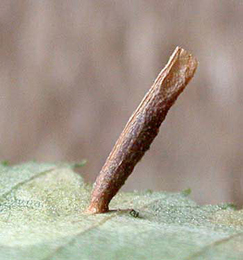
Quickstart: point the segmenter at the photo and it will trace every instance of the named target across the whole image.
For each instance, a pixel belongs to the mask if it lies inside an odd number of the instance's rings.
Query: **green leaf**
[[[9,166],[9,161],[5,160],[0,163],[0,167],[2,166],[6,166],[4,167]]]
[[[162,192],[148,192],[120,193],[112,200],[111,208],[117,209],[106,214],[90,215],[84,214],[90,198],[91,187],[83,182],[82,178],[71,169],[76,165],[60,164],[38,164],[33,162],[17,166],[0,166],[0,259],[21,260],[48,260],[62,259],[69,260],[90,259],[94,260],[121,259],[134,260],[138,259],[167,260],[197,260],[201,259],[205,260],[243,260],[243,211],[236,211],[231,205],[199,206],[182,193],[175,194]]]
[[[182,194],[184,194],[185,196],[189,196],[190,195],[192,191],[191,188],[189,188],[184,190],[183,189]]]

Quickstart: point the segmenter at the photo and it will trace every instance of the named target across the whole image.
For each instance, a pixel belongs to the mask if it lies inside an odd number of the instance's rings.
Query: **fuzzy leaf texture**
[[[83,213],[87,206],[90,198],[91,186],[84,183],[82,178],[71,169],[76,165],[62,164],[38,164],[33,162],[15,166],[0,165],[0,260],[62,260],[85,260],[89,259],[96,260],[105,260],[109,259],[120,260],[145,260],[149,259],[158,260],[208,260],[243,260],[243,210],[238,211],[228,204],[199,206],[187,196],[189,192],[176,193],[154,192],[148,191],[144,192],[120,193],[112,200],[111,208],[121,210],[97,215],[88,215]]]

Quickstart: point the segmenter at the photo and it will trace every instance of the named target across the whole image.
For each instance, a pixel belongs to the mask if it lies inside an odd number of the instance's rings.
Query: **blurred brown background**
[[[185,1],[179,0],[162,1],[156,0],[122,0],[118,1],[104,0],[34,0],[30,1],[14,0],[0,0],[0,159],[16,163],[35,159],[39,161],[78,161],[84,157],[89,161],[81,171],[86,180],[93,181],[128,119],[147,91],[177,45],[191,51],[200,61],[196,75],[169,114],[150,150],[136,169],[125,185],[124,190],[137,190],[148,189],[174,191],[180,191],[189,187],[193,189],[192,197],[200,203],[234,202],[242,206],[243,198],[243,102],[243,2],[224,0]]]

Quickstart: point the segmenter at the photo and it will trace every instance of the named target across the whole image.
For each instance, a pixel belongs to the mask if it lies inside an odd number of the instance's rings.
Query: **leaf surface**
[[[187,192],[177,193],[153,192],[149,191],[145,192],[119,193],[112,201],[111,208],[117,209],[106,214],[90,215],[84,214],[90,198],[91,186],[84,183],[82,178],[71,169],[73,165],[63,164],[38,164],[34,162],[12,167],[5,165],[0,165],[0,259],[27,260],[83,259],[102,260],[113,259],[117,260],[124,259],[183,260],[216,259],[243,260],[243,211],[237,211],[228,204],[199,206],[187,197]]]

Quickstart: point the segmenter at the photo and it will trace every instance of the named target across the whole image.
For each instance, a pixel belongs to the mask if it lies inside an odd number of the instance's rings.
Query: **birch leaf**
[[[90,198],[91,186],[84,183],[83,179],[71,169],[75,165],[61,164],[38,164],[33,162],[16,166],[0,165],[0,260],[23,260],[65,260],[84,260],[89,259],[96,260],[105,260],[109,259],[120,260],[126,259],[137,260],[147,259],[160,260],[197,260],[202,259],[207,260],[243,260],[243,211],[236,211],[232,206],[225,204],[200,206],[187,197],[188,192],[176,193],[154,192],[148,191],[144,192],[120,193],[112,200],[111,207],[115,210],[105,214],[91,215],[84,214]]]

